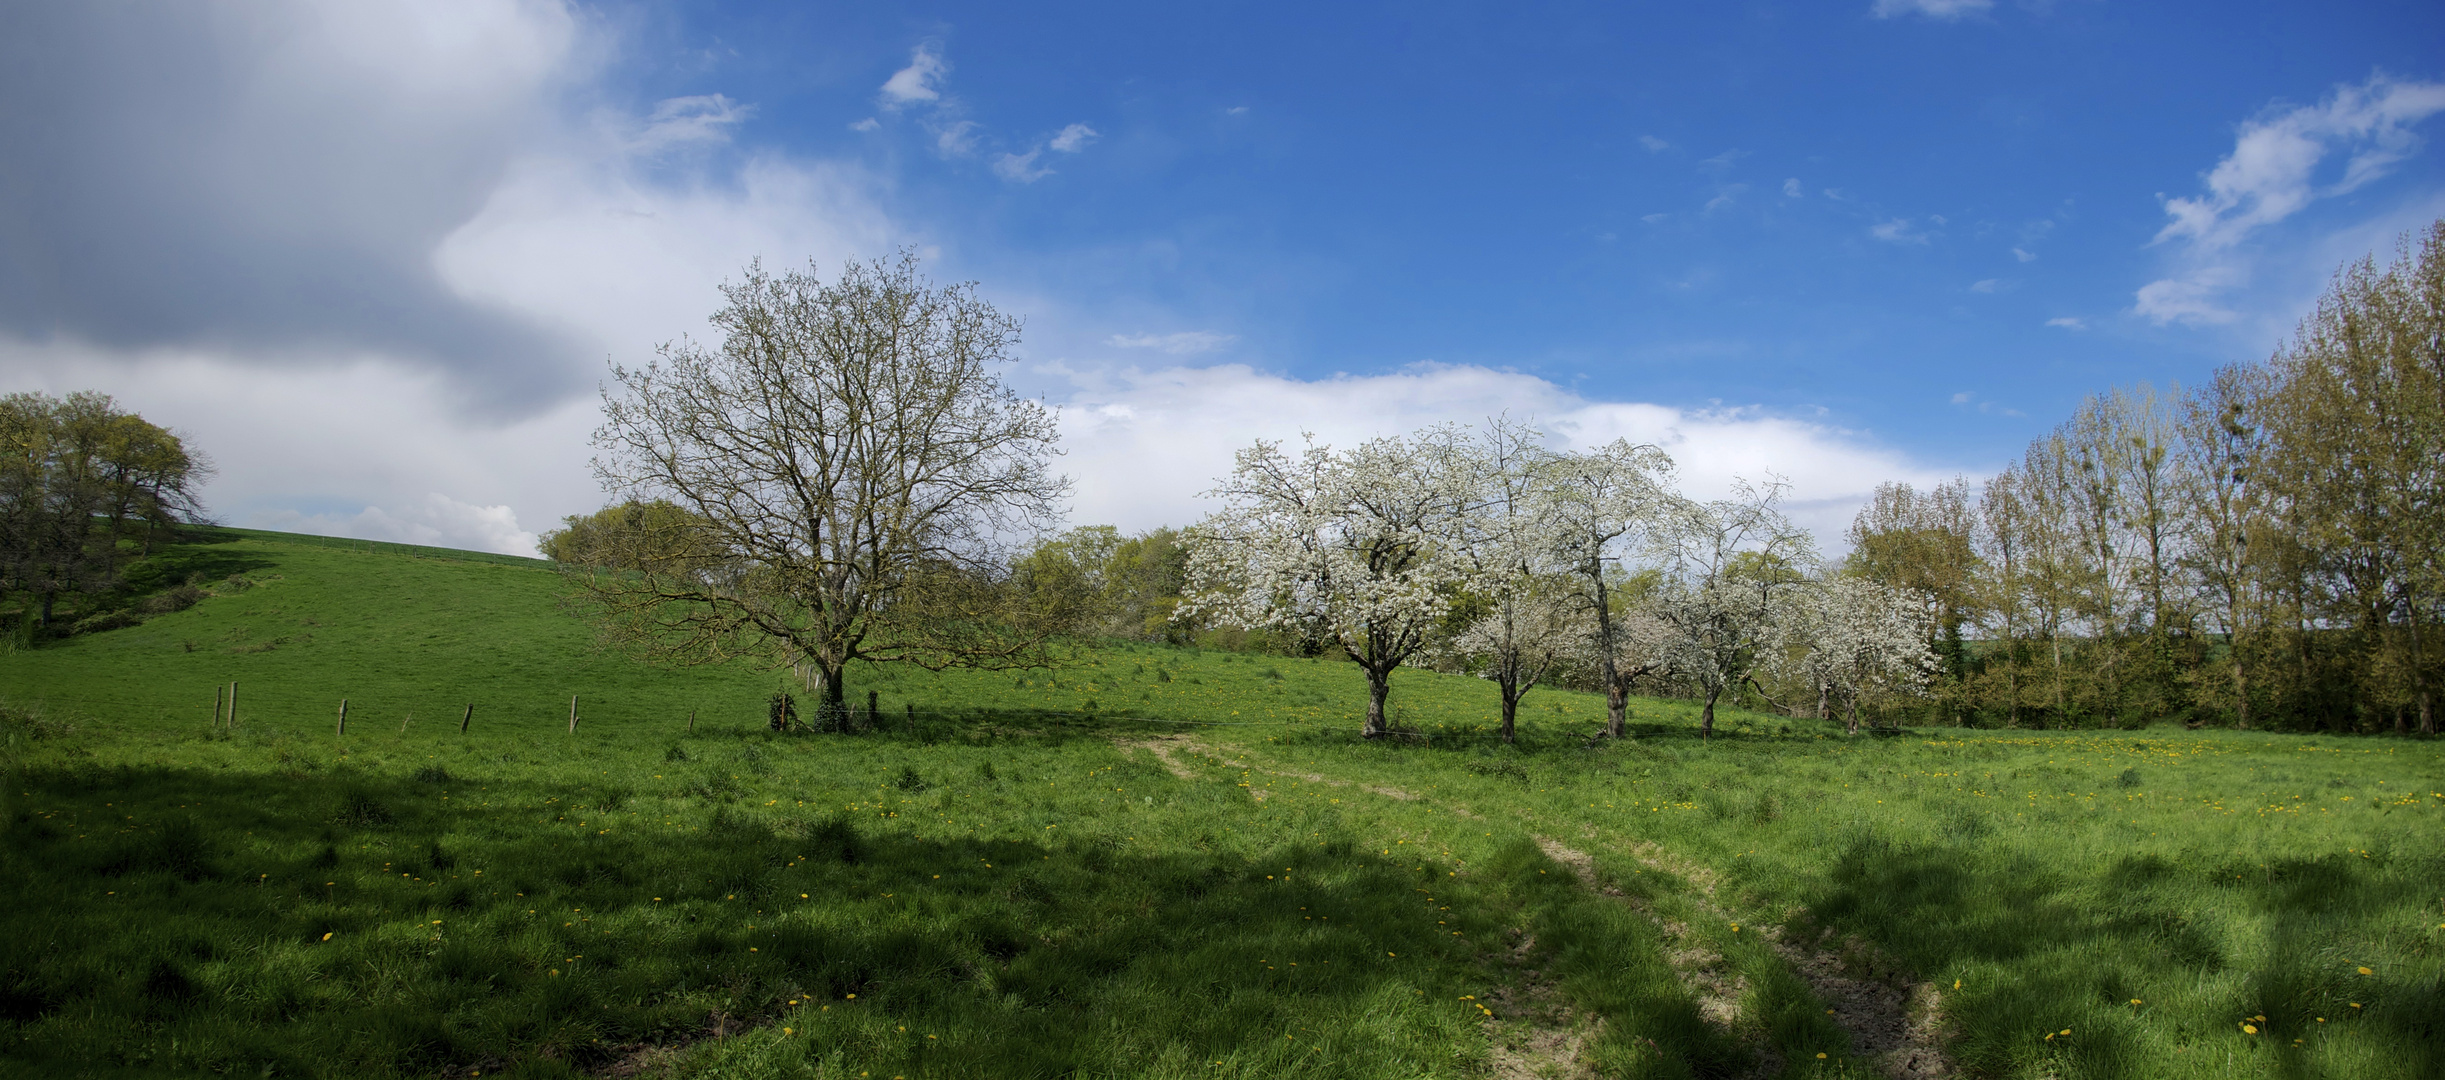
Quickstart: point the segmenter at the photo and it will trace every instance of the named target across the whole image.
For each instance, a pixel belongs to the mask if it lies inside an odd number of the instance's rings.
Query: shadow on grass
[[[2392,908],[2417,909],[2429,898],[2434,872],[2389,873],[2364,861],[2339,856],[2212,866],[2178,864],[2155,856],[2127,856],[2085,888],[2043,861],[1978,845],[1909,845],[1868,833],[1851,838],[1822,890],[1806,904],[1816,925],[1870,942],[1911,972],[2010,971],[2009,979],[1948,994],[1945,1009],[1960,1037],[1954,1052],[1971,1073],[1997,1073],[2059,1061],[2085,1077],[2149,1076],[2159,1068],[2140,1048],[2130,999],[2145,998],[2148,973],[2159,970],[2222,971],[2244,962],[2220,949],[2215,928],[2201,925],[2202,893],[2232,891],[2269,920],[2270,954],[2242,972],[2241,989],[2215,1015],[2178,1020],[2192,1038],[2238,1038],[2236,1018],[2266,1017],[2248,1049],[2280,1055],[2279,1075],[2315,1075],[2292,1040],[2313,1034],[2321,1018],[2351,1018],[2382,1060],[2399,1063],[2401,1076],[2434,1076],[2445,1068],[2445,994],[2432,982],[2356,976],[2342,957],[2350,940],[2366,940],[2369,914]],[[2057,1028],[2075,1028],[2078,1039],[2046,1040]]]
[[[339,770],[248,776],[197,769],[69,766],[26,769],[9,786],[0,852],[0,1018],[12,1056],[53,1076],[184,1070],[305,1075],[557,1073],[605,1068],[641,1047],[786,1025],[797,1033],[773,1054],[844,1055],[862,1069],[924,1069],[927,1076],[1049,1076],[1118,1071],[1152,1058],[1238,1062],[1255,1074],[1365,1075],[1451,1057],[1474,1037],[1474,1019],[1441,990],[1470,983],[1477,953],[1419,899],[1444,894],[1445,920],[1490,937],[1508,917],[1491,899],[1466,899],[1441,869],[1372,858],[1343,842],[1242,851],[1191,840],[1160,852],[1112,838],[927,840],[902,834],[878,805],[821,812],[697,798],[664,822],[630,815],[643,799],[618,785],[454,777],[439,765],[412,773]]]

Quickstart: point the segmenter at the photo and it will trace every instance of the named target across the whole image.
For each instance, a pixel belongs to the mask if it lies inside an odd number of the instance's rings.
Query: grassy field
[[[1937,730],[1849,740],[1816,723],[1733,712],[1718,740],[1700,744],[1684,703],[1636,702],[1636,740],[1590,744],[1601,703],[1577,694],[1532,695],[1519,748],[1492,741],[1490,685],[1405,671],[1394,698],[1421,738],[1369,745],[1353,738],[1363,687],[1348,665],[1140,646],[1088,650],[1059,672],[855,675],[884,702],[876,733],[782,737],[759,729],[776,674],[746,669],[654,670],[593,649],[547,568],[530,562],[232,532],[170,552],[146,569],[148,584],[203,579],[216,595],[140,624],[0,657],[7,786],[0,796],[0,1067],[20,1075],[935,1077],[1571,1076],[2424,1077],[2445,1074],[2445,758],[2435,744],[2197,732],[2040,733]],[[215,686],[239,683],[238,728],[212,728]]]

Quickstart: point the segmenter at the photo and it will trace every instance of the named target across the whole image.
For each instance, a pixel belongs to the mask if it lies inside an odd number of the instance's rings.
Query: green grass
[[[1350,665],[1137,646],[1090,649],[1061,671],[950,674],[857,670],[852,688],[882,696],[884,727],[866,736],[777,736],[759,729],[776,674],[744,667],[666,671],[597,651],[542,565],[231,532],[155,559],[143,580],[219,583],[192,609],[0,658],[0,698],[21,708],[0,730],[0,1068],[21,1075],[555,1076],[633,1067],[668,1076],[1460,1077],[1518,1060],[1539,1033],[1573,1032],[1581,1060],[1605,1076],[1874,1076],[1765,931],[1846,955],[1852,975],[1932,988],[1965,1074],[2019,1077],[2433,1077],[2444,1041],[2445,759],[2431,743],[2168,731],[2092,734],[1935,731],[1845,740],[1826,725],[1732,712],[1713,743],[1698,743],[1686,702],[1638,701],[1635,741],[1589,744],[1600,702],[1543,690],[1529,699],[1519,748],[1492,742],[1493,688],[1475,680],[1402,672],[1394,694],[1405,721],[1436,738],[1371,744],[1353,738],[1364,690]],[[1702,955],[1737,1015],[1706,1017],[1690,956]],[[1589,853],[1601,892],[1545,856],[1539,839]],[[215,685],[240,683],[238,730],[211,729]],[[1170,734],[1170,756],[1179,777],[1140,744]],[[351,700],[348,735],[331,731],[339,698]]]

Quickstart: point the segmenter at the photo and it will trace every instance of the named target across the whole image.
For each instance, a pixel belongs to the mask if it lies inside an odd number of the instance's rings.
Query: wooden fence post
[[[687,732],[692,734],[694,725],[696,720],[696,714],[697,710],[691,709],[687,725]]]
[[[473,703],[468,703],[465,708],[460,729],[459,730],[463,735],[468,729],[472,717]]]
[[[343,698],[339,705],[335,734],[344,737],[348,705],[347,699]]]
[[[215,692],[216,692],[213,716],[213,724],[214,730],[219,730],[223,724],[223,714],[225,686],[216,685]]]
[[[578,722],[578,697],[573,695],[571,701],[568,722],[568,731],[573,734],[577,730]]]
[[[879,717],[879,692],[870,688],[868,698],[868,724],[870,728],[879,729],[880,722]]]
[[[237,692],[238,683],[233,680],[228,686],[228,705],[227,726],[232,732],[238,725]]]

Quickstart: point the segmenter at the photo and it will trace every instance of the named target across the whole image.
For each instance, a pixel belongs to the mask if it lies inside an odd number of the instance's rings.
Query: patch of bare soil
[[[1488,990],[1478,1001],[1485,1012],[1481,1023],[1491,1042],[1490,1073],[1499,1080],[1583,1080],[1596,1076],[1581,1056],[1582,1050],[1601,1028],[1601,1019],[1584,1015],[1572,1007],[1544,972],[1533,966],[1534,936],[1514,930],[1504,961],[1511,978],[1504,984]]]
[[[1908,983],[1891,974],[1896,969],[1861,942],[1848,942],[1845,949],[1804,948],[1777,935],[1771,939],[1775,950],[1807,981],[1820,999],[1831,1005],[1834,1018],[1851,1036],[1855,1053],[1873,1063],[1882,1074],[1894,1080],[1943,1080],[1954,1075],[1954,1067],[1944,1052],[1940,993],[1931,983]]]
[[[1152,754],[1168,772],[1183,780],[1194,780],[1197,774],[1172,756],[1173,749],[1192,750],[1200,748],[1194,741],[1185,736],[1154,736],[1147,739],[1121,743],[1126,747],[1146,750]]]

